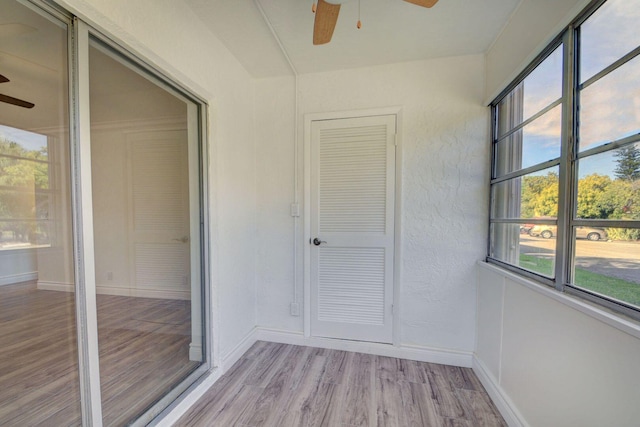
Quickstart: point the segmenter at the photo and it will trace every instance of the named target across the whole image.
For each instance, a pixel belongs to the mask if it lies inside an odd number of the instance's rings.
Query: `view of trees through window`
[[[616,165],[613,171],[613,177],[603,174],[593,173],[578,179],[578,191],[576,207],[576,214],[578,218],[589,219],[611,219],[622,220],[627,219],[636,220],[640,219],[640,148],[634,144],[616,150],[613,155]],[[558,209],[558,191],[559,177],[557,172],[548,172],[544,175],[524,176],[522,182],[522,217],[529,218],[554,217]],[[640,240],[640,230],[636,229],[610,227],[606,230],[610,240]]]
[[[3,127],[0,131],[0,250],[13,249],[46,245],[50,244],[51,233],[50,226],[50,167],[47,138],[43,136],[10,128]]]

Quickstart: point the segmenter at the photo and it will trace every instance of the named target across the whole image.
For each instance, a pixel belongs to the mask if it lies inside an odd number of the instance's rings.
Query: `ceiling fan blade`
[[[34,104],[26,101],[11,97],[6,95],[0,94],[0,102],[8,103],[14,105],[25,108],[32,108],[36,105]]]
[[[341,5],[339,4],[335,5],[327,2],[324,0],[318,0],[317,9],[316,8],[313,36],[313,45],[326,44],[331,40],[337,21]]]
[[[0,83],[2,83],[9,82],[10,80],[4,76],[0,74]]]
[[[439,0],[404,0],[407,2],[420,6],[428,8],[430,8],[435,5],[438,1]]]

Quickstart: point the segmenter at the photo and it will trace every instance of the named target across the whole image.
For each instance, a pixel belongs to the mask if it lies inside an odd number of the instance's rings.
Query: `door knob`
[[[312,243],[317,246],[319,246],[323,243],[327,243],[326,241],[322,241],[318,238],[317,237],[313,239]]]
[[[179,242],[183,243],[187,243],[189,241],[189,237],[185,236],[181,237],[183,238],[175,238],[171,240]]]

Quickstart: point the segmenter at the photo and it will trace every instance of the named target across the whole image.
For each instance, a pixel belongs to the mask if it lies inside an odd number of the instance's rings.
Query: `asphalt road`
[[[593,241],[578,239],[576,243],[576,266],[597,273],[633,282],[640,284],[640,242],[598,241]],[[556,242],[555,238],[547,239],[521,234],[520,239],[521,254],[552,254],[555,249]]]

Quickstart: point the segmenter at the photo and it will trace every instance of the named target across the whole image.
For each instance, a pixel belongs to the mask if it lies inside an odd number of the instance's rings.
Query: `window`
[[[51,162],[48,140],[46,136],[6,126],[0,126],[0,250],[6,250],[50,246],[53,232],[53,201],[51,172],[53,168]]]
[[[640,112],[640,34],[637,30],[640,8],[635,0],[596,1],[564,31],[492,104],[492,164],[489,261],[536,279],[563,291],[579,295],[640,319]]]

